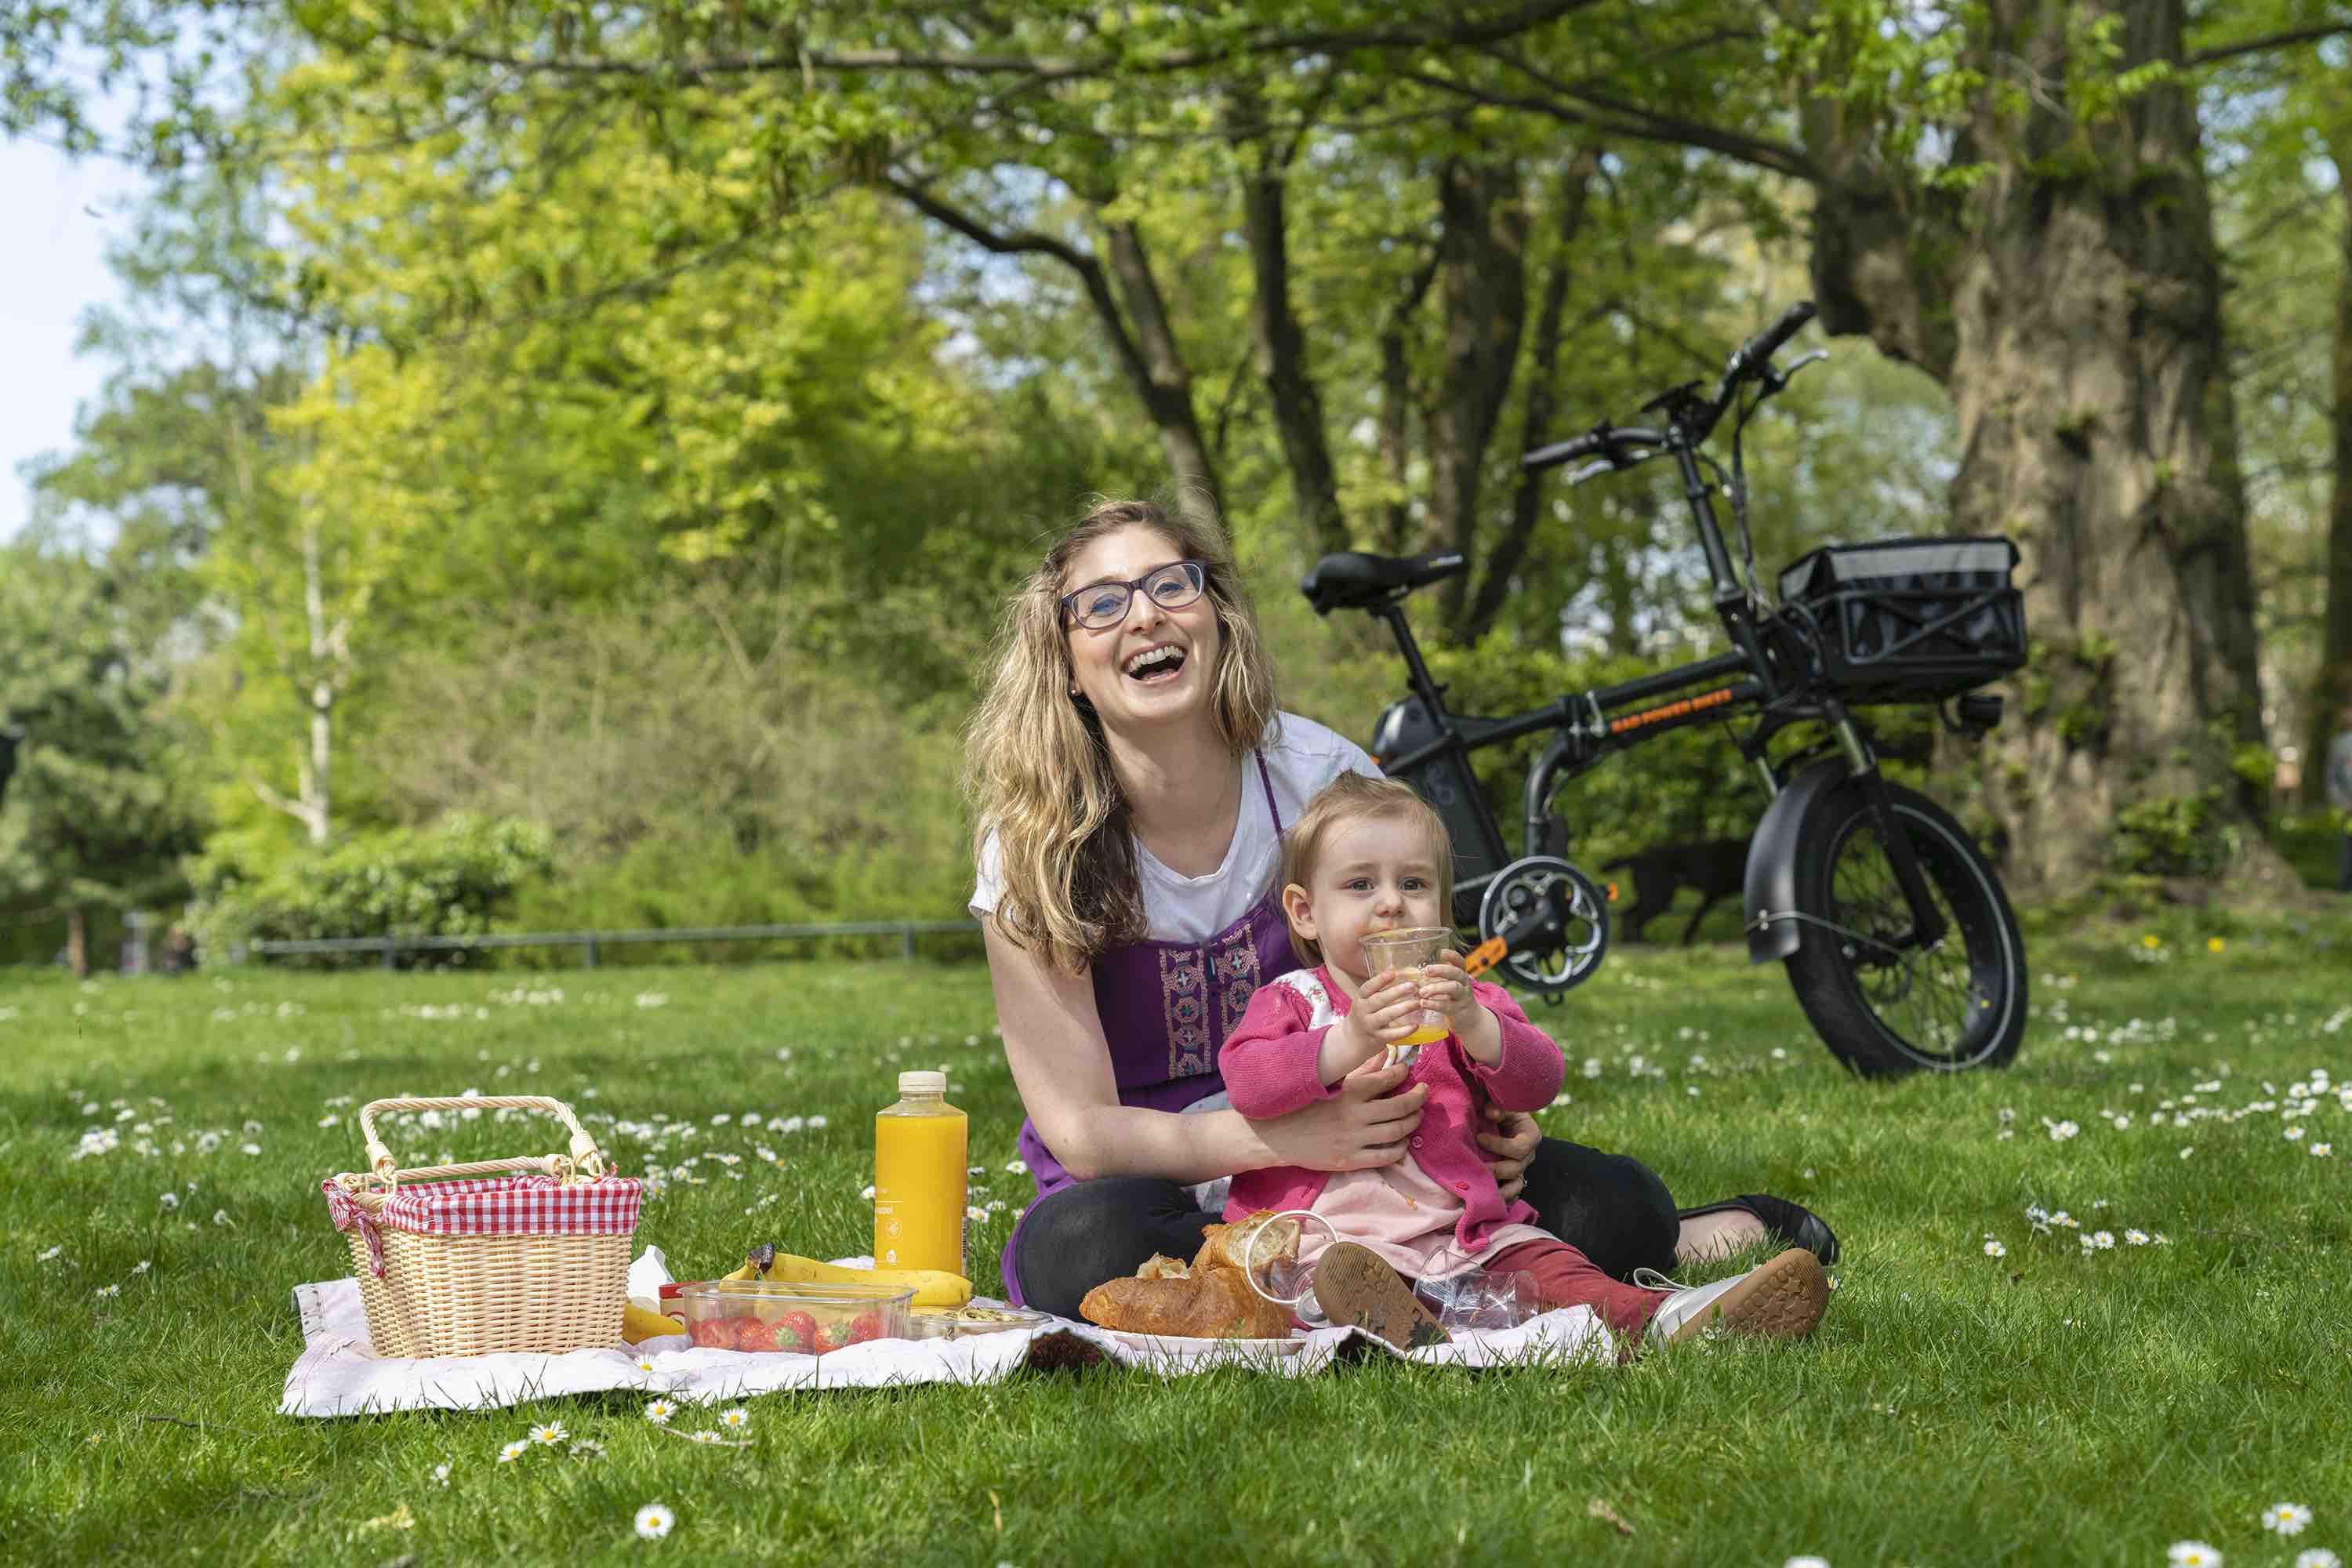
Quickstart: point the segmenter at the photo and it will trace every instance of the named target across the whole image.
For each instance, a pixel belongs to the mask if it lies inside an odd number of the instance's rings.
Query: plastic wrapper
[[[1448,1332],[1502,1330],[1518,1327],[1544,1311],[1534,1276],[1521,1271],[1497,1272],[1475,1268],[1450,1277],[1416,1282],[1415,1290]]]

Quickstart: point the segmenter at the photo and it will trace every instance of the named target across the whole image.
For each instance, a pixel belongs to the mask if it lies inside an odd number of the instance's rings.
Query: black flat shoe
[[[1811,1251],[1824,1268],[1835,1264],[1841,1250],[1833,1232],[1818,1215],[1796,1203],[1767,1194],[1748,1194],[1698,1207],[1677,1210],[1677,1218],[1685,1220],[1729,1211],[1744,1212],[1759,1219],[1774,1241]]]

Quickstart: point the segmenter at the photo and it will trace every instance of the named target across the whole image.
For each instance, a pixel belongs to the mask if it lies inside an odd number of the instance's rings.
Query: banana
[[[648,1311],[633,1304],[625,1305],[622,1334],[625,1342],[634,1345],[650,1338],[683,1334],[688,1331],[682,1321],[670,1316]]]
[[[779,1250],[767,1244],[747,1256],[746,1264],[724,1278],[738,1280],[764,1279],[797,1283],[856,1283],[884,1284],[914,1290],[912,1307],[961,1307],[970,1301],[973,1292],[970,1280],[961,1276],[937,1270],[862,1268],[832,1264]]]

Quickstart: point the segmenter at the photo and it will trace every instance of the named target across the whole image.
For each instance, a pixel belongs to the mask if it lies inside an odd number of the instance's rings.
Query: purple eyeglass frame
[[[1148,581],[1172,567],[1189,566],[1198,574],[1200,581],[1193,596],[1179,605],[1163,606],[1167,608],[1181,608],[1194,602],[1207,592],[1210,574],[1208,564],[1196,559],[1186,558],[1159,565],[1138,578],[1122,582],[1100,582],[1091,583],[1061,596],[1059,601],[1066,623],[1088,630],[1108,629],[1122,621],[1131,607],[1133,596]],[[1126,595],[1118,616],[1097,627],[1087,627],[1078,617],[1072,602],[1078,596],[1109,587],[1119,587]]]

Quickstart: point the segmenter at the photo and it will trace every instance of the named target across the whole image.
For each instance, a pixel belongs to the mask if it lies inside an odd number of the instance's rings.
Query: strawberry
[[[736,1319],[737,1328],[735,1349],[746,1352],[770,1352],[777,1349],[781,1325],[752,1319]]]
[[[879,1310],[869,1309],[856,1317],[849,1325],[847,1342],[853,1344],[866,1342],[886,1337],[886,1324]]]
[[[690,1334],[696,1345],[707,1348],[732,1349],[734,1340],[733,1321],[722,1318],[698,1320],[691,1328]]]
[[[852,1337],[853,1324],[847,1321],[836,1321],[824,1327],[821,1335],[820,1352],[842,1349],[854,1342]]]
[[[778,1348],[813,1353],[821,1350],[818,1326],[814,1316],[805,1310],[794,1310],[785,1314],[776,1328],[775,1340]]]

